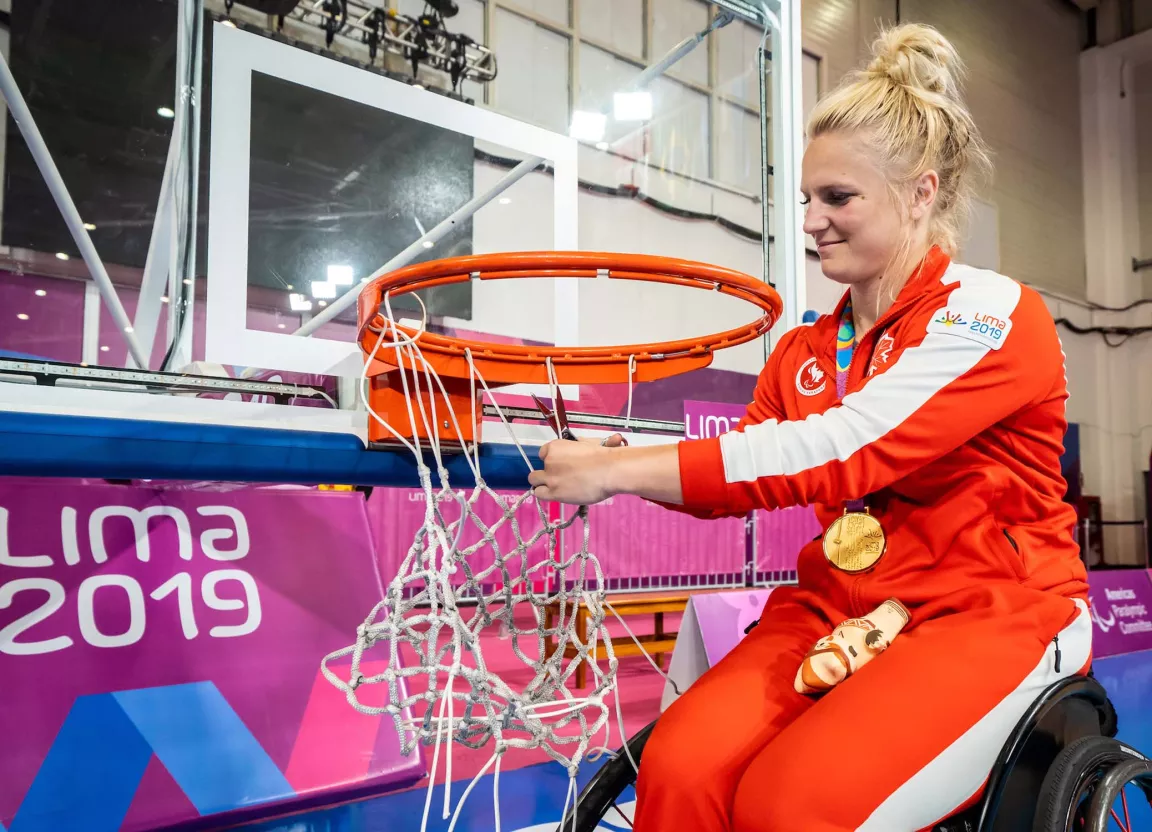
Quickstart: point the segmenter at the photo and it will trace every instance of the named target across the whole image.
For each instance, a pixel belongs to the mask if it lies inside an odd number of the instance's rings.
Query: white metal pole
[[[799,326],[806,304],[806,277],[804,271],[804,243],[799,198],[799,180],[803,150],[803,129],[800,119],[802,110],[800,0],[780,0],[772,47],[771,69],[773,96],[773,168],[776,260],[778,268],[774,278],[783,301],[782,332]],[[762,119],[768,117],[768,113],[762,112]]]
[[[177,292],[171,295],[173,306],[173,320],[182,324],[172,329],[172,345],[162,370],[178,368],[192,361],[198,224],[199,163],[200,155],[202,62],[203,58],[204,0],[180,0],[180,9],[185,18],[189,49],[185,67],[191,77],[186,84],[182,77],[178,82],[177,102],[182,118],[179,163],[175,169],[182,180],[173,193],[178,197],[174,203],[173,220],[180,260],[170,272],[170,278]]]

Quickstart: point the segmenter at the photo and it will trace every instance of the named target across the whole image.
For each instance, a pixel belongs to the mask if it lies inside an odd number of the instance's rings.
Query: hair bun
[[[963,68],[957,52],[948,40],[934,28],[923,24],[905,24],[885,31],[875,41],[872,49],[873,57],[865,71],[868,76],[886,78],[892,83],[915,92],[925,92],[953,97],[959,97],[959,81]]]

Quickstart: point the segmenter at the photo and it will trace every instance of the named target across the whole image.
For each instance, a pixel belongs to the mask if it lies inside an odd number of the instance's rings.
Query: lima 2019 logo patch
[[[927,333],[943,333],[953,335],[976,342],[996,351],[1002,347],[1012,327],[1012,321],[987,312],[962,313],[958,310],[943,308],[933,315],[927,327]]]
[[[796,376],[796,385],[798,392],[805,396],[813,396],[822,393],[827,385],[827,375],[818,367],[816,358],[810,358],[802,364]]]

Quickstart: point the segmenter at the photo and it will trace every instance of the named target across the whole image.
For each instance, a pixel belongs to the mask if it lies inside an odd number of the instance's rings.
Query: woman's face
[[[803,159],[801,190],[805,197],[806,212],[803,230],[815,240],[824,275],[838,283],[851,285],[879,277],[888,268],[905,238],[905,223],[883,171],[872,162],[863,144],[841,134],[832,133],[819,136],[809,143]]]

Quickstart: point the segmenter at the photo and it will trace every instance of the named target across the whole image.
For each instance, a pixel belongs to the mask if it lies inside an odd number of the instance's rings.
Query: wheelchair
[[[933,827],[934,832],[1134,832],[1124,786],[1133,785],[1152,806],[1152,761],[1115,739],[1118,717],[1103,688],[1090,672],[1088,676],[1067,678],[1047,688],[1018,722],[991,770],[985,789],[977,803]],[[580,792],[575,807],[569,810],[557,832],[596,832],[602,819],[617,827],[630,828],[632,820],[620,809],[618,802],[637,777],[631,762],[622,750],[602,766]],[[654,721],[627,741],[630,753],[639,765],[649,735],[655,726]],[[1124,806],[1114,807],[1119,796]]]

